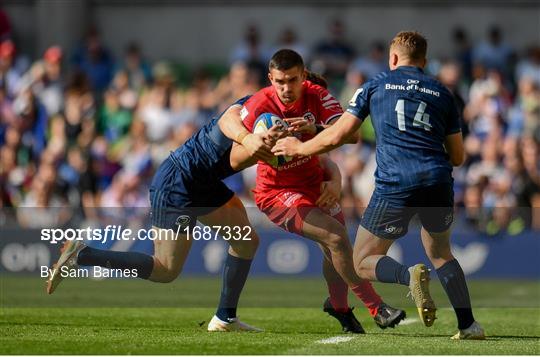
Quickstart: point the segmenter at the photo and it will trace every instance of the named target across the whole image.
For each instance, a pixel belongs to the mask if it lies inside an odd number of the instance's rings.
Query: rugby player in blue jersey
[[[220,115],[201,129],[183,145],[177,149],[161,164],[154,177],[150,188],[151,216],[155,239],[153,256],[141,253],[110,251],[89,247],[79,241],[68,241],[64,243],[62,253],[47,282],[47,293],[52,294],[62,279],[61,268],[73,269],[79,266],[98,266],[115,269],[135,269],[139,278],[165,283],[173,281],[181,272],[192,243],[186,234],[195,226],[197,220],[210,227],[215,226],[222,228],[221,235],[227,236],[230,245],[224,268],[222,290],[218,310],[208,326],[208,331],[261,331],[238,320],[236,314],[239,297],[247,277],[258,245],[259,239],[248,219],[245,208],[239,198],[221,180],[254,163],[257,159],[268,160],[273,159],[268,142],[273,142],[281,135],[278,127],[274,128],[263,134],[253,134],[240,140],[245,146],[233,144],[233,140],[225,135],[219,125]],[[234,103],[226,112],[239,116],[241,107],[248,97]],[[250,148],[249,154],[244,147]]]
[[[435,319],[436,308],[429,292],[429,271],[423,263],[407,267],[385,255],[393,242],[407,233],[409,221],[417,213],[422,224],[421,237],[426,253],[434,267],[457,316],[459,332],[452,339],[485,339],[484,329],[474,319],[464,273],[450,250],[450,227],[453,220],[453,189],[452,166],[460,166],[464,159],[463,143],[458,113],[451,94],[440,82],[422,72],[426,62],[427,40],[417,32],[399,32],[390,44],[389,63],[390,71],[381,73],[358,89],[349,103],[348,109],[336,123],[311,140],[302,143],[293,136],[279,140],[272,150],[276,155],[305,156],[327,152],[345,143],[348,137],[356,132],[365,118],[370,114],[376,136],[376,155],[377,165],[375,190],[358,229],[354,250],[355,269],[361,277],[382,282],[403,284],[409,287],[423,323],[430,327]]]

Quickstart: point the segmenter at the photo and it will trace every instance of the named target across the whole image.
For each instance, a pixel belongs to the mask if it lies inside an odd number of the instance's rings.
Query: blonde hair
[[[395,36],[391,42],[390,49],[393,49],[412,60],[417,61],[425,59],[427,50],[427,42],[426,38],[419,33],[415,31],[401,31]]]

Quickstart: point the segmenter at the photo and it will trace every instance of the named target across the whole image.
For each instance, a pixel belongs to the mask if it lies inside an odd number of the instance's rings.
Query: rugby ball
[[[272,127],[277,125],[281,126],[285,131],[288,126],[288,124],[281,118],[274,114],[270,113],[262,113],[256,120],[253,127],[253,133],[257,134],[266,132]],[[279,155],[273,158],[269,164],[276,168],[281,165],[293,159],[292,157]]]

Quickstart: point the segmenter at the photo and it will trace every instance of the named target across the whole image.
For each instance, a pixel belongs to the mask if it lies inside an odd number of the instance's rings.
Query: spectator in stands
[[[351,66],[346,75],[345,80],[345,84],[342,89],[339,96],[339,100],[342,107],[347,108],[348,104],[355,92],[361,85],[367,81],[367,75],[355,66]]]
[[[31,156],[34,160],[39,158],[46,145],[46,134],[48,126],[48,116],[45,108],[34,95],[31,90],[28,88],[21,91],[13,103],[14,112],[18,119],[13,123],[21,135],[21,143],[30,150]]]
[[[138,101],[138,92],[130,87],[130,82],[128,72],[124,70],[118,70],[115,75],[111,87],[118,95],[119,104],[121,108],[129,111],[133,111]]]
[[[278,41],[276,45],[272,50],[272,54],[276,52],[281,49],[291,49],[300,54],[304,59],[310,58],[310,55],[308,47],[298,39],[298,35],[292,26],[286,26],[281,33],[279,37]]]
[[[472,79],[473,59],[472,47],[465,29],[458,27],[453,30],[452,36],[454,45],[454,58],[460,66],[463,76],[463,78],[467,85],[471,84]]]
[[[536,45],[531,47],[527,51],[527,55],[519,61],[516,67],[516,71],[515,76],[516,80],[519,81],[526,77],[530,78],[535,83],[537,87],[540,87],[540,45]]]
[[[133,42],[126,47],[122,66],[120,69],[127,75],[129,87],[137,92],[141,91],[145,86],[151,82],[152,78],[152,72],[151,67],[143,58],[139,45]]]
[[[315,45],[313,52],[313,57],[311,65],[311,70],[324,75],[331,84],[343,78],[348,70],[349,66],[355,55],[355,50],[347,41],[345,37],[345,24],[339,19],[335,19],[330,22],[328,29],[329,31],[329,37]]]
[[[243,62],[253,71],[257,73],[258,79],[261,84],[266,82],[267,64],[272,54],[271,49],[266,44],[262,43],[259,30],[257,26],[253,24],[247,26],[242,40],[233,50],[228,61],[232,64],[238,62]]]
[[[72,58],[72,63],[74,64],[75,68],[81,71],[89,78],[92,89],[98,93],[103,92],[108,86],[113,77],[114,65],[114,60],[108,49],[104,47],[100,36],[96,28],[92,26],[87,33],[83,43],[77,48]]]
[[[16,56],[16,50],[14,42],[10,40],[5,40],[0,43],[0,87],[4,87],[8,98],[12,99],[17,95],[21,88],[22,82],[22,77],[28,68],[28,64],[25,58]]]
[[[462,94],[460,85],[462,76],[461,71],[459,64],[453,61],[446,61],[442,62],[437,77],[451,92],[454,96],[456,106],[461,117],[462,117],[465,106],[465,101]],[[463,138],[467,137],[468,133],[468,127],[462,121],[462,128]]]
[[[215,100],[215,107],[217,107],[217,113],[225,110],[227,106],[242,97],[255,93],[259,88],[257,74],[253,73],[244,62],[234,62],[231,66],[227,75],[220,80],[214,91],[213,96]]]
[[[1,203],[0,207],[17,207],[20,203],[22,199],[22,190],[24,182],[27,177],[27,171],[25,167],[18,165],[17,160],[17,151],[12,147],[5,145],[0,148],[0,155],[2,158],[2,165],[0,168],[0,193]]]
[[[132,120],[132,116],[131,112],[121,107],[120,103],[119,92],[114,89],[108,89],[104,94],[104,101],[98,117],[98,132],[103,135],[104,135],[108,142],[114,145],[119,140],[127,133]]]
[[[506,82],[510,80],[514,51],[512,47],[503,41],[503,37],[502,30],[497,25],[493,25],[488,29],[487,40],[482,42],[473,49],[473,61],[474,63],[483,65],[487,70],[495,70],[501,73]]]
[[[351,64],[351,68],[355,71],[364,74],[367,80],[371,80],[375,76],[381,72],[388,70],[388,61],[385,47],[383,43],[379,41],[372,43],[368,55],[359,57]]]
[[[45,107],[49,116],[55,115],[63,110],[64,98],[64,84],[61,77],[62,71],[61,67],[62,55],[62,51],[60,47],[56,46],[52,46],[46,50],[43,57],[43,61],[36,61],[31,68],[24,76],[22,82],[22,87],[26,88],[30,87],[33,93]]]

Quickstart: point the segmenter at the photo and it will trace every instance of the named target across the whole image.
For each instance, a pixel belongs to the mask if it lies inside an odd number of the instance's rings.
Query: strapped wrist
[[[239,144],[242,144],[243,140],[249,135],[251,134],[251,133],[247,131],[240,132],[237,136],[235,141]]]

